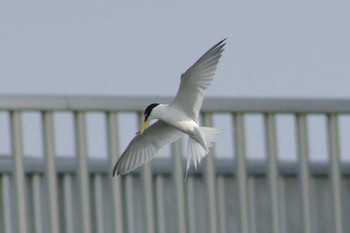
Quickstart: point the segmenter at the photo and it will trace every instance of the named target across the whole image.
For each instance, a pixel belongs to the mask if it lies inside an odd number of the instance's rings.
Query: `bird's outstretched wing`
[[[147,162],[151,160],[159,151],[163,147],[168,144],[173,142],[183,136],[183,133],[172,126],[162,121],[158,120],[158,121],[146,129],[142,135],[138,132],[129,144],[121,156],[116,163],[113,170],[113,177],[117,172],[117,175],[121,174],[125,174]]]
[[[213,79],[217,65],[224,49],[225,42],[226,38],[215,45],[210,49],[195,62],[186,72],[181,75],[181,81],[179,89],[175,98],[171,105],[183,111],[189,115],[193,120],[197,120],[198,115],[201,107],[204,95],[204,91],[209,87]]]

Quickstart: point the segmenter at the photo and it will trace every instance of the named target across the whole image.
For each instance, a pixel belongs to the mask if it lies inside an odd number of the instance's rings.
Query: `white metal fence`
[[[228,132],[232,139],[229,143],[232,151],[223,156],[219,155],[220,147],[213,150],[201,165],[198,171],[190,170],[188,179],[184,183],[184,156],[183,141],[178,141],[170,146],[170,157],[156,159],[127,176],[112,178],[111,170],[121,151],[120,145],[121,135],[119,115],[128,112],[135,113],[138,122],[145,106],[153,102],[170,102],[168,98],[81,97],[27,96],[0,96],[0,127],[9,127],[0,134],[0,143],[8,141],[10,145],[9,153],[0,156],[0,232],[54,232],[85,232],[130,232],[187,232],[191,233],[242,232],[270,233],[287,232],[332,232],[341,233],[350,232],[350,165],[345,158],[350,152],[344,149],[350,138],[342,139],[339,128],[350,131],[349,123],[339,126],[339,118],[350,122],[350,100],[314,99],[241,99],[207,98],[203,105],[202,121],[204,125],[215,125],[215,115],[225,115],[234,130]],[[69,113],[73,120],[74,157],[62,157],[57,154],[57,124],[55,114]],[[38,115],[42,149],[42,156],[25,156],[23,115],[30,111]],[[92,157],[89,152],[87,115],[93,112],[101,114],[105,125],[105,135],[92,135],[95,139],[102,137],[106,139],[106,157]],[[310,160],[310,140],[316,135],[309,132],[310,117],[316,115],[325,118],[325,146],[328,160],[318,161]],[[266,159],[248,159],[248,150],[255,146],[247,132],[247,117],[252,114],[262,118],[262,141]],[[295,136],[295,144],[289,147],[296,151],[296,160],[281,160],[280,143],[276,120],[281,115],[287,115],[292,118],[293,132],[282,126],[282,132]]]

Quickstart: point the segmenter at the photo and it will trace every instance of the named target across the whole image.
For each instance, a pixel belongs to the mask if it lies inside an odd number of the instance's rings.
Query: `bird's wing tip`
[[[112,174],[113,177],[118,176],[125,174],[126,173],[122,173],[120,170],[117,170],[113,171],[113,176]]]
[[[117,173],[117,177],[120,173],[120,170],[118,168],[118,162],[117,162],[114,167],[113,170],[112,177],[116,177],[115,176]]]
[[[225,45],[227,43],[223,43],[228,39],[226,38],[225,38],[221,40],[217,43],[210,49],[208,50],[211,50],[221,46],[221,47]]]
[[[223,46],[227,43],[225,41],[229,38],[225,38],[223,39],[219,42],[218,42],[216,46],[222,45]],[[224,42],[225,42],[225,43],[224,44]]]

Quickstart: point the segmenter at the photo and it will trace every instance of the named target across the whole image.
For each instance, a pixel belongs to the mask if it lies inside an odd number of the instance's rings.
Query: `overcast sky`
[[[350,74],[350,2],[320,1],[214,1],[103,1],[1,1],[0,6],[0,94],[108,95],[151,95],[172,96],[177,92],[180,75],[213,45],[223,38],[228,38],[226,49],[220,62],[214,82],[207,92],[207,96],[244,97],[316,97],[349,98]],[[324,118],[311,120],[311,157],[326,158],[327,154]],[[27,116],[24,120],[26,125],[37,125],[25,127],[25,152],[29,154],[40,154],[40,123],[38,115],[31,118]],[[248,118],[247,134],[255,147],[248,147],[248,155],[258,156],[264,153],[262,119]],[[287,137],[279,136],[281,157],[295,157],[295,136],[292,132],[294,119],[290,117],[280,129]],[[74,153],[72,122],[64,119],[68,126],[58,125],[58,154]],[[228,131],[217,143],[217,148],[224,154],[233,149]],[[10,152],[9,130],[2,127],[0,132],[3,138],[0,150],[4,154]],[[102,138],[91,136],[92,154],[99,154],[105,143]],[[127,125],[124,130],[129,135],[122,138],[122,147],[125,147],[136,130]],[[232,129],[231,119],[219,120],[219,128]],[[342,134],[349,132],[350,118],[340,126]],[[349,145],[344,150],[350,160]],[[5,116],[1,115],[3,122],[7,122]],[[99,124],[103,129],[102,119]],[[94,123],[95,132],[98,124]],[[343,143],[343,148],[349,143]]]
[[[218,68],[216,79],[207,94],[213,96],[335,97],[349,97],[350,71],[350,2],[318,1],[281,2],[277,1],[204,1],[106,1],[2,1],[0,5],[0,94],[56,94],[133,95],[174,95],[178,87],[180,74],[188,68],[203,53],[218,41],[227,37],[227,46]]]

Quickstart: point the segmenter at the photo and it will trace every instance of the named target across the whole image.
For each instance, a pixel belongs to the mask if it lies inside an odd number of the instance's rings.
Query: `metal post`
[[[32,177],[33,201],[33,212],[34,224],[35,232],[38,233],[42,233],[43,231],[42,212],[42,207],[41,202],[42,204],[41,187],[41,179],[40,175],[36,174]]]
[[[210,152],[208,154],[206,160],[206,181],[208,194],[209,212],[209,228],[211,233],[218,233],[219,231],[218,217],[217,210],[217,204],[216,206],[217,201],[216,194],[215,173],[215,157],[213,153],[213,147]],[[210,113],[206,113],[205,112],[203,121],[204,125],[209,127],[212,126],[212,116]]]
[[[100,174],[94,174],[93,178],[94,186],[94,200],[95,206],[96,226],[96,233],[104,233],[105,231],[104,216],[103,199],[103,195],[102,178]]]
[[[304,229],[304,233],[311,233],[312,228],[311,219],[311,213],[310,190],[310,181],[309,160],[308,137],[306,117],[305,114],[296,114],[296,133],[297,139],[296,137],[298,151],[299,169],[299,179],[301,187],[302,202],[301,205],[303,217]]]
[[[275,121],[274,114],[268,112],[265,116],[265,126],[266,148],[266,154],[268,158],[268,175],[270,194],[270,200],[272,215],[272,233],[280,233],[281,231],[280,215],[279,202],[278,173],[278,169],[277,146]]]
[[[63,194],[64,204],[63,202],[64,208],[64,221],[65,219],[64,229],[66,233],[72,233],[76,232],[74,230],[73,213],[73,209],[75,206],[73,205],[72,190],[72,175],[70,174],[64,174],[63,179]]]
[[[257,225],[257,210],[256,205],[257,207],[256,194],[256,182],[255,178],[252,177],[248,179],[248,187],[249,193],[248,191],[250,202],[250,206],[249,204],[250,209],[249,210],[251,214],[250,213],[250,218],[251,228],[250,226],[251,233],[259,233],[259,231]]]
[[[228,232],[227,228],[226,211],[226,207],[227,199],[225,193],[225,183],[224,179],[225,179],[223,175],[219,175],[217,181],[218,179],[218,197],[219,215],[219,220],[220,228],[221,232]]]
[[[143,165],[142,172],[144,188],[145,196],[145,211],[146,225],[147,233],[154,233],[155,231],[154,209],[153,196],[153,187],[152,172],[150,163],[147,163]],[[140,124],[143,120],[143,114],[139,113],[138,122],[140,127]]]
[[[338,115],[334,114],[327,115],[328,141],[329,158],[331,165],[330,173],[332,189],[333,206],[334,210],[335,230],[336,233],[343,233],[343,227],[342,223],[343,219],[342,206],[341,187],[340,178],[341,180],[340,159],[339,139],[338,124],[337,116]]]
[[[3,209],[2,213],[4,217],[4,232],[7,233],[11,233],[13,232],[12,223],[12,217],[11,219],[12,213],[12,204],[11,206],[12,200],[11,202],[10,179],[9,174],[2,174],[1,179],[2,189],[2,193],[1,191],[2,197]]]
[[[49,231],[53,233],[59,233],[59,222],[58,205],[57,182],[57,176],[55,160],[56,159],[55,154],[55,142],[54,135],[53,116],[52,112],[42,112],[43,145],[44,147],[45,171],[46,184],[48,196],[49,222]]]
[[[196,221],[195,202],[194,189],[194,178],[191,176],[190,175],[187,179],[186,184],[187,182],[187,199],[188,213],[189,233],[195,233],[197,232]]]
[[[21,112],[17,111],[10,112],[11,126],[11,138],[12,148],[13,166],[13,171],[15,183],[16,196],[17,210],[17,218],[16,220],[18,232],[24,233],[28,232],[27,215],[26,193],[25,180],[25,175],[23,163],[23,148],[22,127]]]
[[[121,184],[121,179],[119,176],[113,177],[110,174],[110,183],[112,199],[112,219],[113,229],[112,227],[114,233],[120,233],[124,232],[123,227],[122,199]],[[113,168],[119,156],[120,151],[119,144],[118,126],[117,125],[116,113],[108,112],[106,115],[106,125],[108,138],[107,140],[108,146],[107,144],[109,158],[109,162],[111,166],[110,169],[110,173],[112,173]]]
[[[165,224],[165,211],[164,202],[165,204],[164,195],[164,183],[163,176],[161,175],[157,175],[156,178],[156,183],[157,209],[157,217],[158,233],[165,233],[167,232],[167,228]]]
[[[134,199],[134,190],[133,185],[134,187],[133,181],[134,177],[131,175],[127,175],[125,178],[125,187],[126,199],[127,221],[127,232],[130,233],[135,233],[135,218]]]
[[[175,184],[177,209],[177,218],[178,232],[181,232],[186,233],[187,231],[186,213],[185,208],[185,204],[184,183],[183,160],[182,143],[182,138],[171,144],[171,149],[173,165],[173,175]]]
[[[235,113],[234,116],[234,122],[235,144],[234,142],[235,148],[235,155],[236,167],[238,183],[239,197],[240,213],[240,217],[241,233],[249,233],[249,210],[248,201],[247,182],[246,159],[245,131],[244,130],[244,116],[240,113]]]
[[[78,176],[80,188],[80,205],[82,221],[82,231],[85,233],[91,233],[92,231],[91,219],[90,196],[89,182],[88,159],[88,154],[86,128],[86,124],[85,113],[81,112],[77,112],[74,114],[75,124],[76,150],[76,154],[78,161]]]

